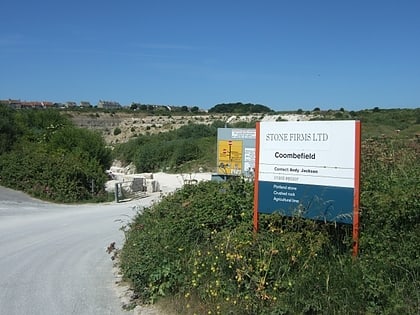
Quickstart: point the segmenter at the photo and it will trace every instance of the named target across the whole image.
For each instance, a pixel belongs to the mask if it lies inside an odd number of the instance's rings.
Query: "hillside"
[[[265,121],[288,120],[292,121],[301,120],[310,120],[317,116],[310,114],[296,114],[290,113],[278,114],[257,114],[241,115],[219,114],[175,115],[147,115],[143,113],[129,112],[122,111],[109,113],[103,112],[91,113],[93,112],[69,111],[64,113],[74,122],[76,126],[100,131],[106,142],[110,145],[127,142],[129,139],[141,134],[154,134],[174,130],[184,125],[193,123],[211,125],[213,122],[218,121],[229,124],[254,122],[258,120]]]
[[[76,126],[99,131],[108,145],[113,145],[126,142],[130,139],[139,135],[152,134],[174,130],[188,124],[204,124],[209,125],[218,121],[221,125],[251,127],[255,121],[297,121],[318,120],[351,119],[361,120],[363,128],[363,137],[375,137],[383,135],[396,135],[409,138],[420,134],[420,109],[381,109],[376,108],[369,110],[354,111],[336,110],[329,110],[325,111],[317,110],[304,112],[300,110],[296,111],[249,114],[199,113],[171,114],[150,114],[142,112],[128,111],[114,111],[110,112],[98,111],[64,111],[63,114],[70,118]]]

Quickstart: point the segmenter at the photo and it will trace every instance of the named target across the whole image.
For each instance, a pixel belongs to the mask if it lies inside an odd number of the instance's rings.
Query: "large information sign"
[[[358,220],[356,211],[359,205],[360,129],[360,121],[310,121],[308,122],[258,122],[256,130],[256,169],[254,223],[257,213],[269,213],[278,212],[287,216],[298,215],[316,220],[329,221],[350,224],[354,223],[353,219]]]

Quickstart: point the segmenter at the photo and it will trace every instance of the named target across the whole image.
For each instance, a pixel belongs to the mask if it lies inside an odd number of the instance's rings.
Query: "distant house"
[[[88,108],[92,107],[91,103],[87,101],[81,101],[80,103],[80,107],[83,108]]]
[[[24,109],[42,109],[43,107],[42,102],[36,101],[23,101],[25,102],[21,102],[21,108]]]
[[[118,102],[112,101],[106,101],[100,100],[98,103],[97,107],[99,108],[106,109],[118,109],[122,107]]]
[[[40,109],[51,108],[53,107],[53,103],[52,102],[42,101],[25,101],[21,102],[21,108],[24,109],[24,108],[31,109]]]
[[[52,102],[42,101],[26,101],[14,100],[8,99],[10,100],[2,100],[1,99],[0,104],[8,105],[10,107],[14,109],[39,109],[52,108],[54,104]]]
[[[53,104],[54,108],[63,109],[67,108],[66,107],[66,104],[62,103],[55,103]]]
[[[0,105],[5,105],[11,107],[9,108],[17,109],[21,109],[21,101],[19,100],[15,100],[9,99],[7,100],[0,100]]]
[[[46,108],[52,108],[54,107],[54,103],[52,102],[45,101],[41,102],[43,107]]]
[[[77,103],[73,101],[69,101],[65,103],[65,106],[68,108],[72,108],[77,107]]]

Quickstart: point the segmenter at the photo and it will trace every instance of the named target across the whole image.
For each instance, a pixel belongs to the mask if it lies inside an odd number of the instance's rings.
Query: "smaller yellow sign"
[[[229,175],[240,175],[242,171],[242,154],[243,140],[218,140],[218,174]]]

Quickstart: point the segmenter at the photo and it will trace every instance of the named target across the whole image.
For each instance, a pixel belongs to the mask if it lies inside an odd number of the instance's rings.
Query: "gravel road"
[[[115,240],[117,248],[122,246],[124,236],[120,229],[122,222],[127,222],[135,214],[134,205],[149,205],[156,196],[125,203],[112,203],[97,205],[58,205],[39,201],[29,197],[24,194],[0,187],[0,315],[48,315],[75,314],[79,315],[132,314],[121,309],[121,304],[115,290],[115,279],[112,273],[112,262],[105,248]]]

